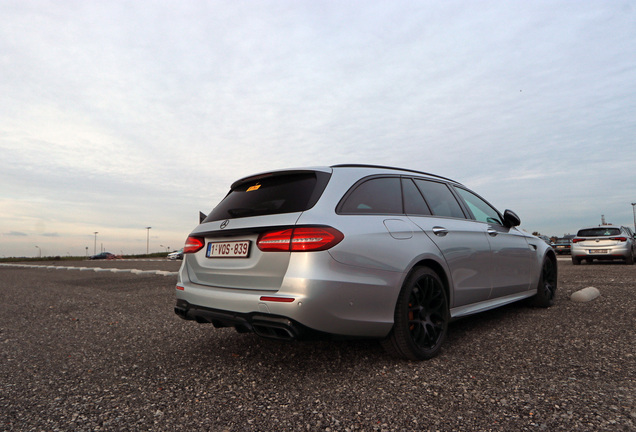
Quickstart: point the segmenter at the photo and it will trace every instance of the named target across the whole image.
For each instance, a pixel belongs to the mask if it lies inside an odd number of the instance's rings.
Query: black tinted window
[[[411,179],[403,179],[402,184],[404,199],[404,207],[406,214],[415,215],[432,215],[422,195]]]
[[[360,184],[348,195],[338,209],[338,213],[353,214],[403,214],[400,182],[400,178],[375,178]]]
[[[307,210],[309,206],[313,206],[317,200],[316,193],[321,194],[327,181],[319,182],[315,173],[300,173],[302,174],[283,175],[268,177],[243,183],[232,189],[229,193],[206,218],[204,222],[227,219],[274,214],[298,212]],[[317,187],[318,182],[322,185]]]
[[[598,228],[584,229],[578,231],[577,236],[582,237],[592,237],[609,236],[620,235],[620,228],[600,227]]]
[[[431,210],[434,215],[458,218],[466,218],[459,204],[450,190],[445,184],[431,181],[416,179],[415,182],[419,189],[422,193]]]

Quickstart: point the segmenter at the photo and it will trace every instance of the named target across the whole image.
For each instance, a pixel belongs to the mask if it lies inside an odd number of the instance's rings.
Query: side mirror
[[[510,210],[505,210],[504,215],[504,221],[505,225],[509,228],[518,226],[521,224],[521,220],[517,214]]]

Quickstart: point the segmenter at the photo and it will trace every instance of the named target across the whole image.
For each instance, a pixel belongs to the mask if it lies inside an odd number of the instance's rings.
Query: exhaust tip
[[[253,330],[258,336],[275,339],[288,340],[297,339],[301,333],[299,328],[290,320],[286,318],[259,316],[255,316],[252,320],[252,326]]]

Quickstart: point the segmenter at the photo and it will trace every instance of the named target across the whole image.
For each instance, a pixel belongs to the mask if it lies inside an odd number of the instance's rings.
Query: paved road
[[[555,307],[545,310],[513,305],[452,323],[450,337],[440,356],[427,362],[398,361],[386,356],[373,341],[323,341],[283,343],[184,321],[173,314],[175,276],[144,273],[120,273],[41,268],[0,267],[0,430],[16,431],[41,430],[104,430],[317,431],[406,431],[429,430],[452,431],[632,431],[636,429],[635,343],[636,267],[614,264],[572,266],[567,260],[560,261],[560,287]],[[94,263],[83,262],[59,264],[73,267],[94,266],[175,272],[180,262],[136,262],[114,261]],[[599,288],[602,297],[583,305],[569,300],[570,293],[590,285]]]

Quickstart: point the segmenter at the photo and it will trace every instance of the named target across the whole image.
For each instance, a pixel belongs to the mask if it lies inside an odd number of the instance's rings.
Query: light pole
[[[636,203],[631,203],[631,204],[633,208],[634,218],[634,222],[635,234],[636,232]]]
[[[147,254],[149,254],[149,230],[153,227],[146,227],[147,231]]]
[[[98,232],[94,232],[94,237],[95,235],[94,242],[94,255],[96,255],[96,239]]]
[[[35,248],[37,248],[39,251],[39,256],[41,259],[41,249],[40,247],[36,245]]]

